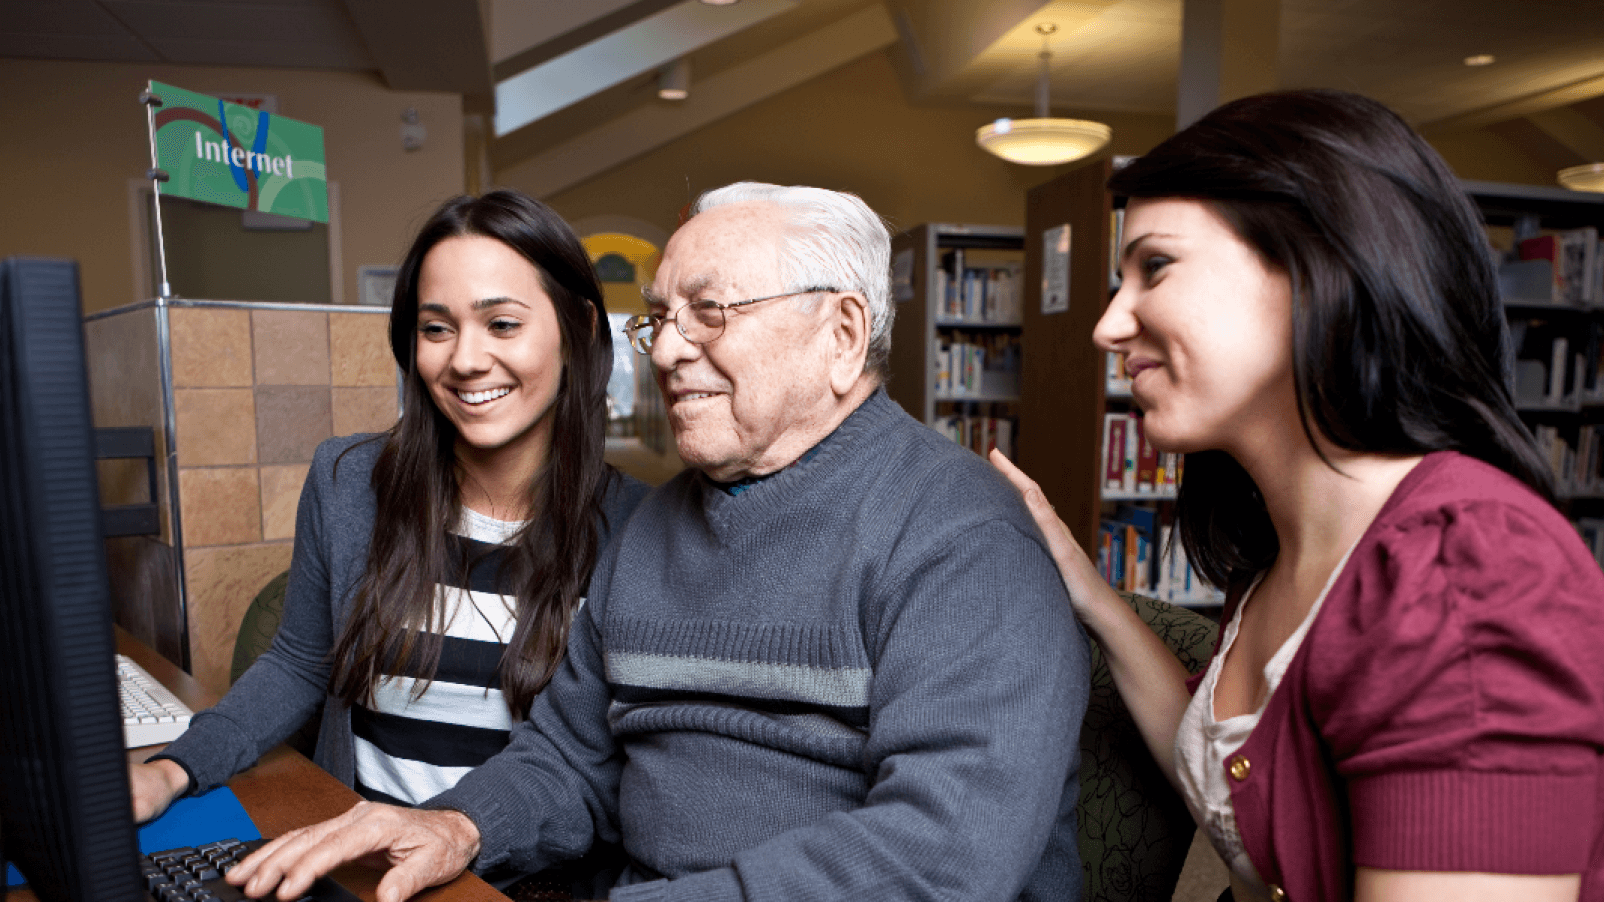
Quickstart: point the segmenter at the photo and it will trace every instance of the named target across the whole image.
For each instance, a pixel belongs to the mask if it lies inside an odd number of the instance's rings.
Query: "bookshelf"
[[[1499,285],[1516,357],[1513,376],[1517,409],[1553,468],[1563,509],[1604,566],[1604,397],[1604,242],[1604,195],[1555,188],[1466,181],[1463,187],[1482,213],[1499,267]]]
[[[1104,187],[1114,163],[1103,156],[1027,192],[1025,238],[1026,264],[1022,377],[1019,463],[1038,483],[1084,550],[1112,577],[1122,568],[1145,575],[1127,588],[1187,606],[1214,610],[1223,599],[1191,578],[1178,544],[1165,541],[1172,525],[1177,478],[1137,476],[1138,471],[1154,472],[1155,461],[1143,467],[1140,441],[1124,445],[1121,478],[1110,481],[1109,452],[1121,455],[1120,442],[1108,442],[1110,420],[1121,417],[1128,428],[1136,411],[1116,358],[1095,348],[1091,335],[1115,287],[1115,234],[1122,216]],[[1067,309],[1047,313],[1043,308],[1044,283],[1055,281],[1045,267],[1059,258],[1047,244],[1069,226]],[[1176,472],[1181,462],[1172,456],[1164,469]],[[1122,544],[1112,550],[1105,534]],[[1125,479],[1123,466],[1134,471]]]
[[[888,394],[916,418],[982,454],[994,445],[1016,459],[1020,419],[1023,277],[1025,266],[1022,229],[1017,227],[934,223],[922,225],[896,236],[893,241],[893,294],[898,307],[894,325]]]

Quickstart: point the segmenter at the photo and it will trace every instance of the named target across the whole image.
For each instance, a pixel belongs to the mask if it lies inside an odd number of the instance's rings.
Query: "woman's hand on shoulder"
[[[169,806],[173,800],[188,790],[190,781],[187,772],[173,760],[160,759],[152,762],[129,764],[129,774],[132,805],[135,822],[141,824],[159,817]]]
[[[1038,485],[999,451],[993,449],[989,460],[1014,486],[1021,494],[1029,511],[1042,533],[1067,589],[1076,614],[1085,622],[1095,621],[1096,605],[1111,602],[1125,606],[1098,572],[1095,565],[1072,535]]]
[[[1580,875],[1521,875],[1457,872],[1400,871],[1360,867],[1357,871],[1354,902],[1488,902],[1519,899],[1523,902],[1575,902],[1579,897]]]

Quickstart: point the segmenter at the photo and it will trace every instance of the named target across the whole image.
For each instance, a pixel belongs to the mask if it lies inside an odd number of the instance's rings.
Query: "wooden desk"
[[[256,765],[233,778],[228,784],[264,836],[275,837],[294,829],[339,816],[362,799],[351,789],[289,747],[281,745],[266,754]],[[195,711],[211,706],[218,698],[181,670],[119,627],[117,631],[117,650],[135,661]],[[426,891],[413,898],[423,902],[507,902],[506,897],[472,874],[465,874],[450,883]],[[367,902],[373,902],[382,872],[351,864],[333,872],[337,881]],[[128,751],[129,761],[143,761],[162,747],[153,746]]]

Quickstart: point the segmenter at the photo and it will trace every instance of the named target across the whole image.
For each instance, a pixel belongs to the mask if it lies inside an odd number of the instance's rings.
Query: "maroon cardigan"
[[[1294,902],[1351,900],[1355,866],[1407,870],[1549,874],[1583,872],[1581,900],[1604,900],[1604,575],[1567,520],[1516,479],[1480,461],[1452,452],[1431,453],[1402,481],[1355,548],[1247,742],[1224,765],[1243,844],[1260,876]],[[1228,623],[1238,595],[1223,612]]]

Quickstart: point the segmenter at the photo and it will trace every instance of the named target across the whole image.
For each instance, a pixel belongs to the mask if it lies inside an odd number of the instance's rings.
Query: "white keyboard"
[[[193,712],[136,663],[120,653],[117,657],[117,670],[125,739],[125,747],[129,749],[172,742],[187,729]]]

